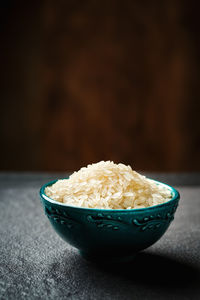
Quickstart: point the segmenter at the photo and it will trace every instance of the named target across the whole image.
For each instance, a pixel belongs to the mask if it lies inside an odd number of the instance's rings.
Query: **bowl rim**
[[[169,205],[176,200],[180,200],[180,195],[178,191],[173,187],[165,183],[149,178],[146,178],[155,182],[156,184],[163,185],[170,189],[172,194],[172,198],[164,203],[151,206],[143,208],[122,209],[112,209],[92,208],[83,207],[68,205],[64,203],[54,200],[46,195],[45,192],[45,187],[50,186],[59,180],[68,179],[69,177],[66,178],[62,178],[58,179],[48,182],[41,187],[39,193],[42,200],[44,199],[52,204],[55,204],[59,206],[71,209],[77,209],[85,211],[96,211],[100,213],[105,212],[115,212],[113,211],[120,212],[145,212],[152,209],[164,207]]]

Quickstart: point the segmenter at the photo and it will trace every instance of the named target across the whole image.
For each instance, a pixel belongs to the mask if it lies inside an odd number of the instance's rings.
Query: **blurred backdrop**
[[[73,171],[89,163],[101,160],[112,160],[129,164],[136,170],[161,171],[200,171],[200,134],[199,117],[200,105],[199,98],[200,94],[199,85],[200,65],[199,12],[194,1],[168,0],[164,1],[106,0],[66,1],[8,1],[1,2],[0,17],[0,105],[0,170],[11,170]]]

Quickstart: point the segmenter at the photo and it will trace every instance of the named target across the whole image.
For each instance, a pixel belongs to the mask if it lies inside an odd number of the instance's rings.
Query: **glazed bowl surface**
[[[45,193],[45,187],[53,185],[57,180],[44,184],[40,190],[40,197],[45,213],[54,229],[61,238],[79,250],[82,255],[86,258],[97,260],[120,261],[130,260],[138,252],[147,248],[159,240],[167,230],[170,224],[173,219],[179,202],[180,196],[178,191],[169,185],[157,181],[153,181],[159,185],[163,185],[169,188],[171,192],[172,199],[164,203],[146,208],[136,209],[98,209],[77,207],[69,206],[64,203],[58,202],[48,197]]]

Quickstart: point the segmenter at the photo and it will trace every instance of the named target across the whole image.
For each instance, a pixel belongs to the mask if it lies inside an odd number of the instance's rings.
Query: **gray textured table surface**
[[[0,299],[121,299],[200,299],[200,174],[152,174],[151,177],[176,186],[181,193],[181,200],[175,218],[167,232],[156,244],[139,254],[132,263],[121,265],[105,266],[96,265],[81,258],[75,249],[63,241],[55,234],[43,212],[38,195],[39,188],[42,184],[59,176],[58,174],[37,174],[25,173],[21,174],[13,173],[0,173],[0,180],[0,295]]]

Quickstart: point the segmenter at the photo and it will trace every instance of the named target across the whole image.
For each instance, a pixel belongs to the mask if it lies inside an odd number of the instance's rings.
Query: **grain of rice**
[[[51,186],[46,187],[45,191],[46,195],[55,200],[61,202],[74,206],[90,208],[113,209],[124,209],[143,208],[163,203],[171,199],[171,193],[170,189],[163,185],[158,185],[152,180],[132,170],[132,168],[123,164],[116,164],[111,161],[102,161],[98,163],[89,165],[80,169],[79,171],[75,172],[67,179],[59,180]]]

